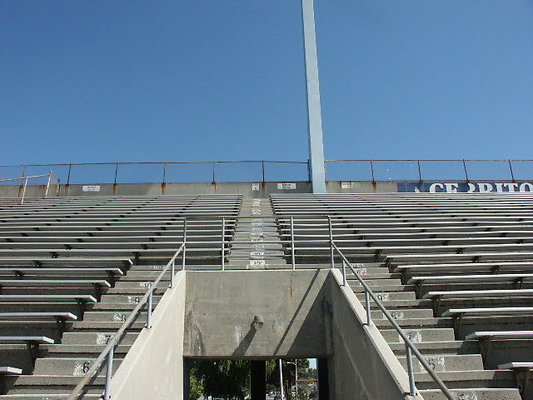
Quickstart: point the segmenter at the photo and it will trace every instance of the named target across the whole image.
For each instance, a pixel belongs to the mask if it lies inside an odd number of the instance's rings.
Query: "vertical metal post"
[[[28,182],[28,178],[26,176],[24,184],[21,198],[20,203],[21,204],[23,204],[26,190]]]
[[[69,164],[68,173],[67,178],[66,185],[69,185],[70,183],[71,174],[72,164]]]
[[[408,393],[412,396],[416,396],[416,388],[414,374],[413,368],[412,351],[410,347],[406,344],[405,343],[406,349],[407,369],[409,379],[410,393]]]
[[[222,231],[221,254],[221,268],[223,272],[225,269],[225,218],[223,215],[222,220]]]
[[[152,326],[152,305],[153,291],[153,287],[152,287],[149,292],[149,294],[147,302],[147,315],[146,328],[151,328]]]
[[[166,183],[166,177],[167,167],[167,163],[164,163],[163,166],[163,174],[162,183]]]
[[[266,182],[266,175],[265,168],[265,164],[264,160],[261,161],[262,175],[262,181],[263,183]]]
[[[187,230],[187,219],[188,218],[184,217],[183,226],[183,241],[184,245],[182,253],[182,270],[185,270],[186,260],[186,250]]]
[[[105,400],[109,400],[111,397],[111,383],[113,367],[114,349],[114,347],[111,347],[107,357],[106,376],[104,392],[103,399]]]
[[[115,165],[114,179],[114,183],[116,186],[118,179],[118,171],[119,165],[117,162]]]
[[[419,181],[422,182],[423,180],[421,166],[420,160],[417,160],[418,169],[419,177]]]
[[[283,360],[279,359],[279,371],[280,387],[280,391],[281,399],[285,399],[284,393],[283,380],[282,361]]]
[[[346,273],[346,263],[344,259],[342,259],[342,268],[343,282],[343,286],[346,286],[347,282]]]
[[[294,230],[294,219],[292,215],[290,218],[290,223],[291,243],[291,253],[292,269],[294,270],[296,269],[295,260],[295,249]]]
[[[48,194],[51,181],[51,176],[52,174],[51,170],[48,175],[47,185],[46,188],[44,197],[47,197]]]
[[[326,193],[324,156],[323,143],[322,123],[319,81],[315,23],[314,9],[313,0],[301,0],[302,11],[304,46],[307,98],[309,146],[311,173],[313,193]]]
[[[372,182],[375,182],[374,165],[373,160],[370,160],[370,164],[371,174]]]
[[[465,159],[462,160],[464,172],[465,174],[466,182],[469,182],[469,179],[467,167]]]
[[[328,216],[329,237],[330,245],[330,257],[331,267],[332,269],[335,268],[334,257],[333,236],[333,232],[332,221],[330,216]]]
[[[373,322],[372,321],[371,313],[370,298],[368,291],[368,290],[365,289],[365,302],[367,318],[367,322],[368,326],[372,326]]]
[[[172,288],[173,287],[175,271],[175,258],[173,258],[171,264],[171,268],[170,275],[171,273],[170,279],[169,288]]]
[[[213,162],[212,165],[212,183],[215,183],[216,182],[215,169],[215,164],[217,163]]]
[[[516,182],[513,169],[512,162],[511,160],[508,160],[508,163],[510,171],[511,177],[513,182]]]

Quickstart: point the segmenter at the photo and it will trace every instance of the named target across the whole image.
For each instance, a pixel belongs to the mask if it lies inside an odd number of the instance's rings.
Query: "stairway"
[[[65,399],[104,348],[111,337],[120,327],[139,300],[145,293],[151,282],[157,278],[163,266],[159,265],[133,265],[121,279],[101,297],[101,301],[95,305],[93,309],[85,312],[83,321],[72,322],[63,336],[60,344],[42,345],[40,349],[40,357],[37,358],[33,374],[13,378],[13,383],[7,395],[0,396],[0,400],[48,400]],[[118,368],[145,323],[146,313],[142,312],[115,351],[114,370]],[[105,383],[105,367],[89,388],[85,399],[95,399],[100,398]],[[168,286],[168,279],[163,279],[154,294],[153,307],[155,308]]]
[[[453,322],[450,318],[434,317],[431,300],[417,299],[413,285],[403,284],[400,273],[391,272],[381,263],[356,263],[357,270],[382,301],[384,305],[444,382],[460,399],[469,400],[522,400],[516,385],[513,371],[484,369],[484,364],[478,342],[457,340],[455,335]],[[372,308],[373,321],[402,364],[406,368],[405,346],[398,334],[374,304]],[[418,362],[414,359],[415,378],[418,389],[425,400],[440,400],[445,398],[432,379]],[[360,301],[364,304],[364,289],[353,276],[348,281]]]
[[[282,243],[279,237],[277,223],[269,199],[245,199],[242,203],[235,231],[235,234],[230,246],[230,251],[227,268],[232,269],[284,269],[288,268]]]

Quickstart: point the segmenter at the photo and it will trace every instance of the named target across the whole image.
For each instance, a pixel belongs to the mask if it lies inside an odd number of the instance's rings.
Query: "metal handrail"
[[[20,180],[24,180],[23,188],[22,190],[22,194],[20,197],[20,204],[23,204],[28,183],[29,179],[44,177],[48,177],[46,188],[44,196],[46,198],[48,194],[51,183],[51,179],[53,175],[56,179],[59,185],[60,179],[51,171],[47,174],[36,175],[30,176],[24,176],[19,177],[0,180],[0,182],[6,182]]]
[[[140,313],[142,308],[146,305],[147,311],[147,320],[145,326],[149,330],[152,326],[152,297],[155,289],[167,271],[171,268],[169,288],[173,287],[175,271],[175,261],[179,254],[183,252],[183,258],[182,269],[184,269],[185,263],[185,255],[186,241],[184,241],[171,258],[166,265],[155,281],[151,283],[150,287],[126,320],[112,338],[77,385],[70,394],[67,400],[77,400],[85,387],[88,384],[93,380],[103,367],[105,360],[107,359],[106,379],[103,400],[109,400],[111,397],[111,381],[113,364],[114,350],[125,334],[127,329],[131,326]]]
[[[370,298],[372,298],[385,317],[387,318],[393,327],[403,339],[406,349],[406,353],[410,391],[409,395],[414,396],[417,392],[414,376],[412,357],[413,353],[420,363],[440,388],[444,395],[449,400],[456,400],[456,398],[450,391],[443,381],[438,377],[422,355],[395,320],[390,314],[381,301],[355,269],[349,261],[336,245],[331,239],[331,248],[337,252],[341,257],[343,261],[342,276],[343,274],[343,286],[346,286],[346,271],[345,266],[347,265],[354,275],[364,288],[365,292],[365,304],[367,323],[370,327],[373,324],[371,315]],[[333,269],[335,267],[333,255],[330,262]]]
[[[257,178],[251,181],[258,182],[267,182],[267,166],[273,164],[309,165],[309,161],[279,160],[230,160],[226,161],[220,160],[211,161],[162,161],[128,162],[63,163],[43,164],[22,164],[0,165],[0,168],[9,167],[11,168],[42,167],[60,168],[65,167],[69,170],[65,173],[65,182],[67,186],[71,183],[71,177],[72,167],[81,166],[109,166],[114,168],[114,185],[119,183],[118,175],[121,166],[141,165],[150,166],[161,166],[162,180],[153,180],[156,182],[167,183],[167,167],[174,165],[206,165],[211,167],[211,178],[205,181],[217,182],[215,171],[217,165],[232,164],[257,164],[260,168]],[[421,164],[435,162],[447,162],[460,163],[464,171],[464,177],[468,183],[470,179],[467,163],[492,162],[507,163],[506,169],[508,170],[510,181],[515,182],[516,178],[513,163],[529,162],[533,162],[531,159],[488,159],[486,160],[478,159],[399,159],[395,160],[391,159],[333,159],[324,161],[326,165],[330,164],[352,162],[366,163],[370,168],[370,179],[355,179],[351,181],[389,181],[383,177],[375,176],[374,164],[388,162],[405,162],[416,163],[418,171],[413,174],[413,178],[417,175],[417,179],[408,179],[405,181],[422,182],[426,172]],[[290,179],[294,181],[309,181],[310,177],[303,174],[299,179]],[[229,180],[238,182],[243,180],[235,179],[237,180]]]
[[[43,177],[53,175],[52,173],[48,173],[48,174],[37,175],[29,176],[23,176],[15,178],[4,179],[0,180],[0,182],[14,181],[15,180],[29,179]]]

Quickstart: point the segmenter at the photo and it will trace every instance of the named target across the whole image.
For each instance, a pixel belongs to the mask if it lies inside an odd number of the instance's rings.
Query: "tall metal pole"
[[[281,399],[284,400],[284,396],[283,379],[282,365],[282,361],[283,360],[279,359],[279,371],[280,387],[280,391]]]
[[[304,45],[306,80],[308,121],[309,147],[311,174],[313,193],[326,193],[324,156],[320,94],[318,68],[315,21],[313,0],[301,0],[302,10]]]

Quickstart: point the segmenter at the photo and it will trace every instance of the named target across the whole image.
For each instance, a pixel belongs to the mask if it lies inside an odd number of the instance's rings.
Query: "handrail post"
[[[114,348],[115,347],[111,347],[108,354],[107,361],[106,376],[104,392],[103,397],[104,400],[109,400],[111,397],[111,381],[113,368]]]
[[[365,289],[365,302],[367,318],[367,324],[368,326],[372,326],[373,322],[372,321],[371,313],[370,298],[368,290]]]
[[[294,229],[294,218],[292,215],[290,218],[291,242],[291,253],[292,269],[294,270],[296,269],[295,258],[295,248]]]
[[[170,279],[169,288],[171,288],[173,287],[175,271],[175,256],[172,260],[171,264]]]
[[[51,179],[52,171],[50,171],[48,175],[48,179],[46,188],[44,197],[46,198],[48,194],[51,181]]]
[[[331,216],[328,216],[329,239],[330,243],[330,255],[331,269],[335,269],[334,256],[333,237],[333,230]]]
[[[225,218],[223,215],[222,220],[222,233],[221,252],[221,268],[223,272],[225,269]]]
[[[152,287],[149,293],[149,295],[147,301],[147,319],[145,327],[148,328],[152,328],[152,309],[153,291],[153,287]]]
[[[410,392],[408,393],[412,396],[416,396],[416,388],[414,375],[413,366],[412,355],[412,351],[408,344],[406,343],[405,342],[406,350],[407,368],[408,372],[409,382]]]
[[[346,263],[343,258],[342,261],[342,268],[343,282],[343,286],[346,286],[347,282],[346,271]]]
[[[182,253],[182,270],[185,270],[186,260],[186,248],[187,228],[187,219],[188,218],[184,217],[183,226],[183,243],[184,245]]]
[[[469,182],[469,178],[467,166],[466,164],[466,160],[464,159],[463,158],[462,162],[465,175],[466,181],[467,182]]]
[[[25,195],[26,189],[28,183],[28,179],[30,178],[26,177],[25,180],[24,184],[21,198],[20,203],[21,204],[23,204]]]
[[[513,165],[512,167],[512,162],[509,158],[508,163],[508,164],[511,176],[512,182],[516,182],[514,174]]]

